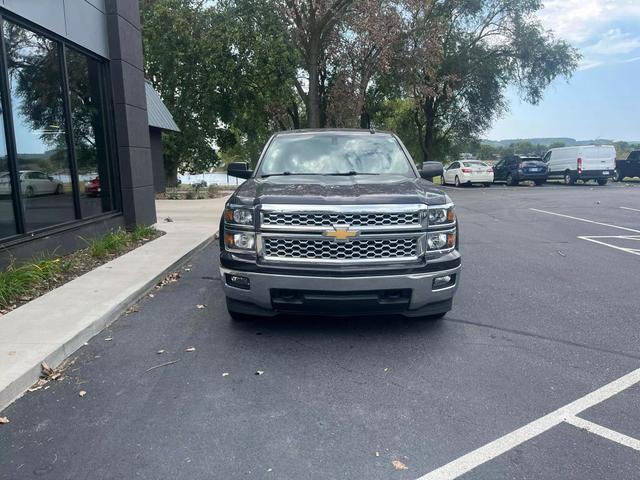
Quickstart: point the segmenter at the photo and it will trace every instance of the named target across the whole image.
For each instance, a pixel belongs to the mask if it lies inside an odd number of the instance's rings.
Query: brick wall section
[[[144,81],[141,30],[138,0],[105,0],[109,44],[111,80],[113,92],[117,148],[122,192],[122,205],[126,225],[130,227],[141,224],[153,224],[156,220],[154,193],[154,185]]]

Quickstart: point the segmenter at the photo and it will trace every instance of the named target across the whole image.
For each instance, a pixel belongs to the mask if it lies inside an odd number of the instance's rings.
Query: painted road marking
[[[560,424],[569,418],[574,417],[585,410],[614,396],[632,386],[640,382],[640,368],[639,368],[568,404],[530,423],[456,459],[449,463],[421,477],[416,480],[447,480],[456,478],[535,437]]]
[[[640,248],[638,249],[622,247],[605,242],[599,239],[617,239],[636,240],[640,241],[640,237],[626,236],[578,236],[579,239],[585,240],[594,243],[609,247],[617,250],[636,255],[640,255]]]
[[[631,448],[640,452],[640,440],[634,438],[613,430],[607,428],[579,417],[574,416],[565,419],[565,422],[586,431],[600,436],[609,440]]]
[[[638,209],[627,207],[622,206],[619,208],[626,210],[638,212],[640,212],[640,209]]]
[[[567,218],[588,223],[609,227],[636,233],[640,233],[640,230],[609,224],[572,216],[552,212],[538,209],[534,208],[530,208],[530,210],[551,215]]]

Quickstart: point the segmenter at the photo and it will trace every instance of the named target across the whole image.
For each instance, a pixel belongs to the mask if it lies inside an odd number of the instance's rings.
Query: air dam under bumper
[[[453,269],[426,273],[383,276],[332,277],[265,274],[220,268],[224,291],[232,309],[241,313],[261,315],[273,315],[280,312],[303,313],[298,309],[282,308],[277,295],[281,292],[292,294],[299,291],[302,299],[307,293],[315,292],[325,296],[328,310],[312,302],[306,306],[303,301],[300,306],[310,314],[317,313],[334,315],[351,314],[398,313],[407,316],[433,315],[449,311],[460,280],[461,266]],[[375,292],[389,292],[393,295],[387,302],[395,302],[400,307],[399,311],[388,310],[371,305],[361,311],[347,310],[343,312],[334,304],[339,304],[341,296],[352,305],[352,301],[361,300],[365,302]],[[249,279],[249,288],[239,288],[227,284],[228,275],[235,275]],[[433,289],[434,277],[455,276],[455,281],[443,288]],[[310,295],[311,299],[322,301],[319,295]],[[404,305],[400,302],[406,292],[406,301]],[[382,299],[386,306],[387,299]]]

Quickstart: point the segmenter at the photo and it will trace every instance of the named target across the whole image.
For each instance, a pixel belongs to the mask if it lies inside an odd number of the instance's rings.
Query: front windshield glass
[[[297,135],[281,135],[276,137],[269,147],[262,161],[258,175],[285,175],[306,174],[321,175],[392,174],[416,177],[407,157],[393,136],[381,134],[348,134],[312,133]]]

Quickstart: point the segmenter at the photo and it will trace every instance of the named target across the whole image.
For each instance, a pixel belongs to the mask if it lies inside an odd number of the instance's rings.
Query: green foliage
[[[118,229],[100,237],[93,239],[88,242],[88,251],[91,257],[99,259],[122,253],[129,248],[143,240],[153,237],[157,232],[153,226],[137,226],[133,231],[129,232],[123,229]]]
[[[7,308],[22,297],[29,296],[36,287],[50,282],[57,278],[63,271],[64,265],[60,260],[44,256],[39,259],[18,267],[11,265],[6,269],[0,273],[0,309]]]

